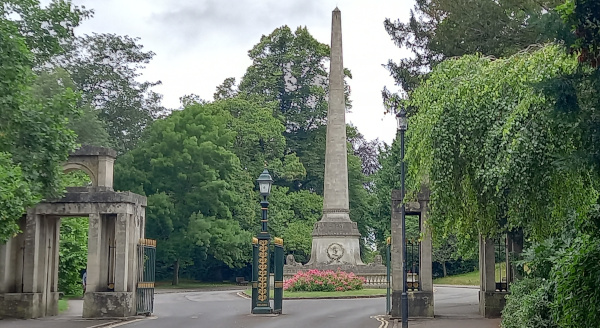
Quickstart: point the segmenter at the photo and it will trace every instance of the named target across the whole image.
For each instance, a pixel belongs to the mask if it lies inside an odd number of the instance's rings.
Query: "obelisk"
[[[349,204],[346,133],[344,79],[342,46],[341,13],[337,6],[332,14],[331,51],[329,79],[329,90],[325,164],[323,216],[319,222],[315,223],[313,234],[311,258],[307,266],[349,266],[364,265],[360,258],[359,233],[356,223],[351,221],[349,215]]]

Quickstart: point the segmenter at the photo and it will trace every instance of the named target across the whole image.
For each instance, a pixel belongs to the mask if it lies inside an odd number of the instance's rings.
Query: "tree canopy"
[[[404,91],[411,91],[418,85],[423,75],[445,59],[470,54],[481,54],[498,58],[511,55],[533,44],[552,41],[558,37],[564,37],[566,30],[559,16],[553,9],[563,1],[557,0],[545,0],[541,1],[527,0],[479,0],[475,1],[465,0],[417,0],[408,22],[385,20],[384,27],[397,46],[409,49],[415,56],[395,62],[391,59],[386,66],[392,76]]]
[[[37,98],[33,92],[35,75],[33,69],[36,64],[62,52],[61,43],[70,38],[73,27],[77,26],[86,12],[63,1],[54,1],[46,8],[42,8],[38,1],[10,1],[0,7],[0,98],[1,117],[0,126],[0,241],[5,241],[19,231],[16,222],[28,207],[47,197],[56,197],[62,193],[61,163],[65,161],[70,151],[74,149],[76,136],[69,128],[68,118],[80,115],[76,105],[78,98],[73,90],[67,89],[46,99]]]

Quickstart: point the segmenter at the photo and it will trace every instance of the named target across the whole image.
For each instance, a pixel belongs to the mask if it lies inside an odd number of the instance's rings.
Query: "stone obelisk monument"
[[[342,47],[341,12],[337,7],[332,13],[331,52],[329,82],[329,93],[325,164],[323,217],[314,225],[311,258],[306,266],[351,266],[364,265],[360,257],[359,232],[356,223],[351,221],[349,215],[349,204],[346,133],[344,79]]]

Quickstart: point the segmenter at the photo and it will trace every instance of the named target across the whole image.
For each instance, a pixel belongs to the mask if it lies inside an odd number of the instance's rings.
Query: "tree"
[[[220,100],[232,98],[238,95],[238,91],[236,87],[236,82],[235,78],[231,77],[230,78],[226,78],[222,84],[218,86],[217,87],[215,92],[213,96],[215,101]]]
[[[253,209],[257,206],[246,201],[252,193],[252,186],[243,180],[243,174],[239,160],[231,150],[235,134],[229,127],[233,117],[218,104],[191,104],[182,110],[173,113],[167,118],[154,122],[145,135],[144,141],[136,148],[119,159],[115,169],[116,187],[120,189],[139,191],[149,196],[149,221],[158,223],[165,229],[148,231],[148,238],[159,238],[165,250],[157,260],[163,262],[172,261],[175,283],[179,267],[191,264],[192,256],[210,257],[230,267],[239,267],[249,260],[250,234],[239,226],[252,218]]]
[[[486,0],[417,0],[408,22],[385,20],[384,27],[397,46],[409,48],[415,57],[403,59],[396,63],[390,59],[386,66],[392,76],[404,91],[410,92],[418,86],[423,75],[445,59],[470,54],[482,54],[487,56],[502,57],[509,56],[532,44],[548,42],[566,33],[564,26],[553,8],[562,2],[558,0],[502,0],[498,1]]]
[[[557,8],[566,24],[575,34],[575,38],[565,38],[566,43],[570,45],[573,50],[579,52],[579,61],[583,63],[587,62],[593,67],[598,67],[600,59],[600,5],[597,1],[587,0],[568,0]]]
[[[79,112],[75,115],[68,117],[68,127],[75,132],[77,136],[76,143],[106,147],[111,147],[112,143],[105,127],[105,123],[99,119],[97,111],[90,106],[79,101]],[[53,97],[62,93],[69,89],[77,91],[77,87],[66,70],[57,67],[54,71],[45,70],[39,71],[34,83],[32,90],[33,95],[41,102],[47,101]]]
[[[72,32],[72,28],[78,24],[83,13],[66,2],[54,1],[48,8],[42,9],[38,1],[12,1],[0,7],[0,76],[2,80],[0,87],[1,120],[0,125],[0,203],[0,242],[6,241],[19,231],[17,221],[28,208],[42,199],[59,196],[63,189],[61,174],[61,165],[75,146],[75,135],[68,127],[67,117],[75,117],[78,113],[76,106],[77,97],[70,89],[42,102],[32,94],[33,68],[35,64],[49,56],[58,54],[61,50],[60,45]]]
[[[82,270],[87,268],[87,250],[88,218],[81,218],[61,218],[59,254],[59,271],[58,290],[68,295],[80,295],[82,292]]]
[[[230,127],[236,134],[232,149],[243,164],[243,169],[249,173],[252,178],[259,176],[266,164],[277,182],[288,182],[301,179],[305,176],[306,172],[303,166],[299,161],[296,154],[286,152],[287,146],[283,133],[285,129],[284,125],[272,115],[273,107],[272,103],[265,104],[247,100],[240,97],[235,97],[213,103],[214,106],[219,106],[225,111],[230,113],[232,117]]]
[[[313,38],[306,28],[298,28],[294,33],[287,25],[274,30],[270,35],[261,37],[261,41],[249,51],[249,55],[253,62],[240,82],[239,93],[257,96],[267,101],[274,101],[278,104],[274,112],[274,116],[280,118],[285,125],[287,133],[294,133],[300,131],[310,131],[322,125],[326,115],[327,108],[326,95],[327,75],[324,64],[329,54],[329,47]]]
[[[155,119],[167,112],[161,104],[162,96],[150,89],[161,82],[137,82],[141,75],[140,71],[154,56],[153,52],[143,50],[143,46],[139,42],[139,38],[134,38],[112,34],[93,34],[75,39],[69,46],[68,51],[65,55],[54,58],[55,64],[67,70],[76,86],[78,91],[82,91],[82,103],[90,106],[97,111],[98,118],[102,120],[116,150],[121,153],[131,149],[141,137],[143,130]]]
[[[294,33],[288,26],[282,26],[266,36],[262,36],[260,42],[249,51],[249,55],[253,62],[246,72],[241,81],[237,92],[243,97],[261,102],[274,102],[273,115],[285,125],[284,135],[287,145],[286,153],[295,153],[306,170],[306,177],[287,185],[295,190],[303,189],[316,191],[322,194],[324,164],[325,130],[327,111],[327,94],[328,76],[325,66],[328,59],[330,50],[328,45],[318,42],[305,28],[299,27]],[[347,108],[350,108],[349,89],[346,85],[346,96]],[[220,89],[232,90],[226,81]],[[345,69],[345,75],[351,78],[350,70]]]
[[[269,209],[269,229],[272,235],[284,238],[285,250],[287,254],[294,254],[298,262],[306,262],[310,259],[310,255],[312,243],[312,231],[315,223],[321,218],[322,212],[323,200],[322,196],[312,192],[304,190],[298,191],[291,191],[286,187],[273,186],[272,193],[269,199],[270,204]]]
[[[411,128],[408,132],[409,144],[407,156],[411,186],[429,183],[431,190],[431,209],[430,222],[439,233],[456,233],[460,244],[469,240],[473,243],[479,233],[490,236],[522,227],[526,235],[533,240],[540,239],[561,230],[568,213],[572,211],[582,220],[586,218],[590,206],[596,202],[598,194],[593,182],[596,178],[588,165],[581,165],[576,156],[587,144],[585,135],[577,127],[583,118],[555,110],[556,100],[545,95],[542,82],[573,73],[578,63],[558,46],[547,46],[536,51],[518,54],[504,60],[493,60],[477,56],[466,56],[460,59],[446,61],[434,69],[426,84],[415,90],[411,96],[410,105],[418,107],[418,111],[410,120]],[[586,106],[588,112],[594,108]]]

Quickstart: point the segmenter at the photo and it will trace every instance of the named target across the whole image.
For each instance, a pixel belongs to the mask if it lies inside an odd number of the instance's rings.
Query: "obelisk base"
[[[305,266],[312,266],[321,268],[326,266],[330,266],[334,268],[351,266],[364,265],[360,256],[360,246],[359,241],[360,235],[356,223],[351,221],[325,221],[321,220],[315,224],[314,228],[310,261]]]

